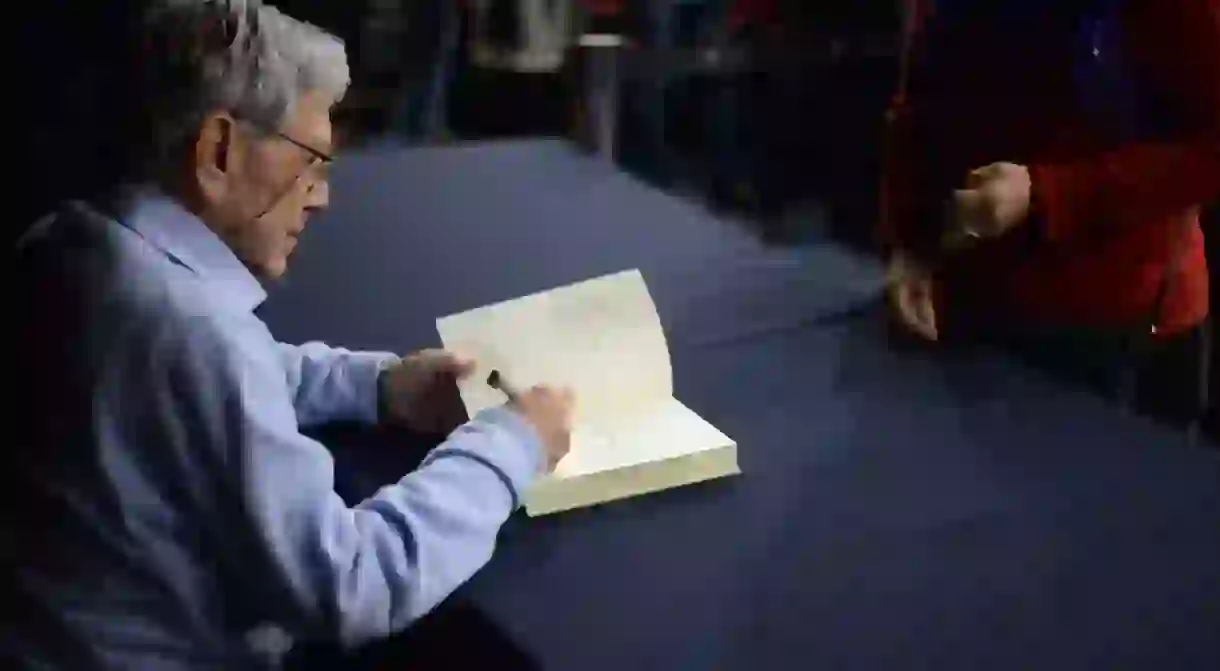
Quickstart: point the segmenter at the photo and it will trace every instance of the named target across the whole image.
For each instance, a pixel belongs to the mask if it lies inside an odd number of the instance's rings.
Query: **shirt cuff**
[[[380,376],[382,372],[400,361],[400,357],[391,353],[362,352],[351,354],[347,365],[347,376],[356,392],[355,400],[357,421],[373,424],[379,423],[381,402],[380,395]]]
[[[504,405],[480,411],[473,420],[457,430],[448,440],[429,455],[424,464],[439,458],[469,456],[496,471],[512,494],[515,507],[520,504],[525,493],[541,472],[544,454],[543,444],[534,427],[516,412]]]

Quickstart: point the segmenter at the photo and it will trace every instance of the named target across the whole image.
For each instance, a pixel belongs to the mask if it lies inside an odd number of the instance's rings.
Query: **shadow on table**
[[[1120,415],[1134,416],[1134,426],[1156,427],[1162,438],[1179,439],[1183,445],[1215,446],[1210,436],[1201,441],[1186,430],[1185,422],[1176,423],[1125,406],[1112,390],[1082,375],[1074,366],[1061,363],[1052,358],[1038,358],[1000,339],[988,340],[957,337],[933,344],[906,333],[896,326],[881,303],[868,308],[847,314],[848,320],[839,320],[845,331],[839,350],[835,381],[836,393],[847,393],[866,387],[876,398],[879,394],[891,403],[906,402],[916,405],[937,402],[956,406],[960,416],[957,427],[979,432],[976,440],[989,443],[991,430],[979,418],[997,415],[1004,420],[1019,408],[1033,418],[1037,406],[1041,423],[1060,421],[1062,431],[1080,431],[1080,424],[1068,418],[1076,410],[1098,417],[1102,407],[1109,406],[1108,416]],[[911,370],[911,374],[894,376],[895,369]]]
[[[383,669],[432,671],[437,670],[496,669],[500,671],[529,671],[539,668],[501,629],[474,606],[458,598],[452,598],[403,633],[350,652],[343,652],[333,645],[299,644],[289,655],[284,667],[289,671],[328,671],[334,669],[353,671],[371,671]],[[442,437],[416,434],[399,429],[371,428],[355,425],[331,425],[312,432],[311,436],[326,445],[335,457],[335,489],[350,506],[370,496],[381,487],[394,482],[417,467],[429,450],[441,442]]]
[[[835,385],[837,393],[850,393],[863,388],[890,403],[901,402],[914,406],[941,405],[955,406],[963,421],[970,425],[970,411],[1018,400],[1028,401],[1031,394],[1050,395],[1089,406],[1113,403],[1066,372],[1022,359],[1014,352],[997,345],[956,337],[943,338],[938,342],[930,342],[909,333],[895,323],[885,304],[879,302],[842,323],[844,333],[839,346]]]

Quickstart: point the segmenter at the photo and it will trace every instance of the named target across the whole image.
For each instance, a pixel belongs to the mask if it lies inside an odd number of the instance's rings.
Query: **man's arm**
[[[421,468],[350,509],[333,490],[333,460],[324,446],[298,433],[297,411],[285,390],[282,365],[274,357],[275,345],[263,330],[248,325],[204,324],[178,336],[167,360],[178,383],[158,422],[182,452],[211,455],[217,468],[215,489],[234,503],[219,505],[235,518],[222,520],[225,537],[209,539],[226,552],[226,561],[244,580],[252,598],[267,609],[266,616],[298,633],[337,639],[351,645],[402,630],[462,584],[490,558],[498,531],[539,469],[543,451],[535,431],[515,413],[503,407],[484,412],[429,454]]]
[[[1165,86],[1173,101],[1187,116],[1185,127],[1171,140],[1133,144],[1102,155],[1030,166],[1036,214],[1044,226],[1045,239],[1052,242],[1095,231],[1100,226],[1120,227],[1162,220],[1201,205],[1220,195],[1220,0],[1132,0],[1124,17],[1124,31],[1131,57],[1152,78]]]
[[[287,373],[289,386],[298,423],[303,426],[312,426],[333,421],[358,421],[375,424],[378,420],[378,377],[381,371],[400,359],[394,354],[374,352],[353,352],[319,343],[309,343],[298,346],[280,343],[279,350],[282,364]]]

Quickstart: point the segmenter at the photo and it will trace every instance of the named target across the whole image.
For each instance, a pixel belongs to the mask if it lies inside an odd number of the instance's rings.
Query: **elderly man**
[[[553,465],[568,449],[571,394],[544,388],[521,391],[507,406],[486,411],[453,432],[415,471],[350,509],[333,491],[333,461],[325,447],[300,434],[299,427],[340,419],[401,422],[424,431],[452,431],[453,378],[470,372],[472,363],[435,350],[404,357],[277,343],[253,311],[266,297],[261,281],[281,276],[310,213],[327,205],[332,106],[344,93],[349,75],[342,43],[257,1],[163,0],[146,16],[141,64],[143,114],[133,144],[144,159],[129,188],[107,203],[72,203],[37,224],[17,248],[17,345],[22,352],[15,411],[25,435],[7,446],[6,490],[18,496],[21,513],[4,523],[3,559],[19,595],[5,642],[28,669],[241,669],[267,663],[293,637],[328,638],[353,645],[402,630],[442,600],[490,558],[497,533],[537,473]]]

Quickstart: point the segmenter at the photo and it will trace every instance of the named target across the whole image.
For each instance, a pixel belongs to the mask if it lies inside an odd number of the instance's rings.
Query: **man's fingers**
[[[988,205],[987,195],[980,189],[955,190],[953,199],[954,225],[962,232],[970,231],[978,233],[987,218],[986,212]]]
[[[897,288],[896,294],[897,308],[902,321],[908,328],[922,335],[926,333],[926,329],[921,322],[920,311],[916,304],[916,295],[910,284],[904,283]]]
[[[1003,170],[1003,163],[994,163],[970,171],[967,176],[966,183],[967,187],[971,189],[976,189],[999,175]]]
[[[959,214],[964,213],[972,214],[980,209],[985,200],[985,195],[981,188],[970,188],[968,189],[955,190],[953,199],[956,210]]]
[[[912,290],[911,302],[913,307],[915,320],[921,334],[932,340],[936,340],[938,336],[935,311],[930,288],[925,285]]]
[[[915,316],[910,287],[905,283],[894,286],[893,296],[896,309],[903,322],[913,326]]]
[[[457,353],[445,350],[433,349],[419,352],[417,356],[421,364],[428,370],[437,375],[452,375],[460,379],[470,375],[475,371],[477,364],[473,358]]]
[[[932,293],[933,284],[929,272],[903,255],[896,255],[891,261],[889,267],[889,298],[894,315],[904,327],[916,334],[936,341],[938,333]]]
[[[916,286],[920,283],[907,283],[896,287],[895,298],[899,314],[906,326],[922,336],[931,340],[936,340],[938,336],[935,314],[931,299],[930,290],[922,286]]]
[[[531,389],[532,393],[539,394],[541,397],[548,398],[553,402],[557,403],[565,413],[570,412],[575,404],[575,393],[573,389],[569,387],[556,387],[545,385],[538,385]]]
[[[477,367],[477,362],[472,358],[454,354],[451,361],[452,371],[458,379],[462,379],[467,377],[474,373]]]

